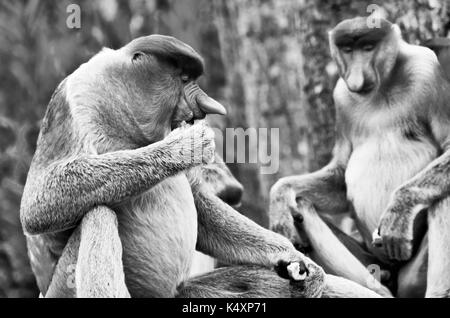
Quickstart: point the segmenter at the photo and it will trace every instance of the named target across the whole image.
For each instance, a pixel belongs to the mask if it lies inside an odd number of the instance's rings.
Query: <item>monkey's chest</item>
[[[178,175],[162,182],[142,195],[121,206],[118,214],[119,222],[119,230],[123,246],[123,258],[126,282],[132,297],[170,297],[174,295],[177,285],[188,277],[197,240],[197,214],[190,186],[185,175]]]
[[[372,233],[378,226],[381,217],[395,189],[418,173],[437,156],[437,150],[432,144],[426,141],[413,141],[405,138],[398,133],[391,132],[365,138],[363,143],[355,142],[352,155],[349,160],[345,176],[347,188],[347,196],[354,205],[358,226],[366,242],[370,244]]]

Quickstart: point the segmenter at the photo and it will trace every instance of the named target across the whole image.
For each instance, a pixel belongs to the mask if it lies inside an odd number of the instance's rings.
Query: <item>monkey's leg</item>
[[[448,197],[432,206],[428,211],[428,250],[429,252],[428,263],[427,284],[426,297],[450,297],[450,213],[450,198]]]
[[[294,281],[280,277],[274,270],[259,266],[233,266],[221,268],[200,276],[192,278],[182,283],[177,289],[177,293],[176,297],[181,298],[276,298],[289,298],[293,297],[297,298],[307,298],[320,297],[323,289],[323,276],[318,273],[312,275],[303,281]]]
[[[426,234],[422,241],[418,250],[411,260],[400,269],[398,275],[398,280],[397,297],[406,298],[423,298],[425,295],[427,284],[428,260],[428,248],[429,244],[428,239],[428,234]]]
[[[201,276],[195,277],[188,280],[178,287],[177,298],[212,298],[217,297],[222,298],[226,297],[235,298],[284,298],[309,298],[313,297],[334,298],[377,298],[382,296],[356,283],[346,279],[330,275],[322,276],[313,276],[302,282],[291,281],[280,277],[273,271],[263,267],[251,266],[236,266],[232,267],[222,268]]]
[[[198,250],[228,263],[235,264],[251,264],[271,267],[279,265],[283,266],[293,262],[299,262],[301,266],[300,274],[308,273],[312,274],[317,271],[323,275],[322,270],[315,264],[301,253],[295,249],[288,239],[274,232],[267,230],[241,214],[225,203],[211,192],[199,190],[193,188],[193,193],[198,215],[198,229],[197,248]]]
[[[376,256],[371,253],[364,247],[362,243],[359,242],[355,239],[344,232],[330,221],[325,218],[319,215],[324,222],[330,229],[332,232],[343,245],[366,267],[370,265],[378,263],[379,261]],[[296,222],[298,231],[302,230],[304,232],[303,226],[300,228],[298,220]]]
[[[81,223],[71,236],[57,265],[46,297],[112,298],[123,297],[130,297],[125,282],[122,261],[122,247],[118,231],[116,214],[107,207],[102,206],[95,208],[86,214]]]
[[[382,295],[391,297],[392,295],[387,288],[379,283],[369,271],[350,251],[336,236],[333,232],[320,217],[312,205],[308,202],[304,200],[299,200],[298,205],[292,212],[296,226],[299,230],[304,231],[311,245],[312,249],[311,258],[324,268],[325,272],[349,279]]]
[[[344,278],[332,275],[325,275],[325,284],[324,289],[322,294],[322,298],[382,298],[379,294],[352,281]]]

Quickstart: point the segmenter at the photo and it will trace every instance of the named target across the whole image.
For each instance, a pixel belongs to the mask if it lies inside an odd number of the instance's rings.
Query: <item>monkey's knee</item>
[[[271,200],[275,199],[287,191],[290,187],[291,186],[289,181],[287,177],[285,177],[280,179],[274,184],[273,184],[270,190],[270,194],[269,195]]]
[[[82,226],[93,226],[97,229],[106,228],[110,227],[117,228],[118,224],[117,217],[115,212],[109,208],[104,206],[98,206],[88,212],[83,218],[82,222]]]

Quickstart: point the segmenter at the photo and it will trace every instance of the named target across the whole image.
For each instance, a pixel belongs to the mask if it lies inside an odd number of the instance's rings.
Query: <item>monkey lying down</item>
[[[47,297],[170,297],[178,295],[183,297],[210,296],[318,296],[322,293],[324,276],[321,269],[293,247],[289,240],[250,221],[221,200],[198,181],[192,169],[211,162],[214,152],[213,131],[203,123],[177,129],[184,122],[190,123],[209,114],[225,114],[224,107],[206,95],[194,82],[203,72],[203,59],[189,46],[171,37],[153,35],[135,40],[119,50],[105,49],[81,66],[58,86],[47,108],[21,202],[21,220],[27,239],[31,264],[42,294]],[[242,264],[186,281],[195,249],[231,264]],[[338,288],[325,288],[329,296],[342,289],[342,280],[331,276],[328,280]],[[276,266],[288,279],[281,278],[271,268]],[[349,290],[359,290],[350,283]]]

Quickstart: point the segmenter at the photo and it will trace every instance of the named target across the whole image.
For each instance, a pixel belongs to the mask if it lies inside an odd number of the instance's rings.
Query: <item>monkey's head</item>
[[[223,106],[203,92],[195,81],[203,74],[204,64],[200,55],[188,45],[172,37],[155,35],[137,38],[119,50],[104,49],[70,76],[68,82],[69,99],[79,99],[72,104],[84,104],[86,110],[88,103],[90,111],[94,111],[102,118],[97,119],[96,128],[100,125],[102,130],[111,138],[120,138],[126,142],[139,146],[152,143],[162,139],[172,130],[183,122],[192,123],[196,119],[203,119],[206,114],[227,114]]]
[[[341,77],[345,82],[349,91],[359,94],[366,94],[377,91],[384,79],[388,78],[396,62],[401,40],[401,33],[399,27],[384,19],[380,19],[373,25],[369,25],[367,17],[358,17],[343,21],[330,31],[329,36],[331,55],[337,64],[339,71]]]

